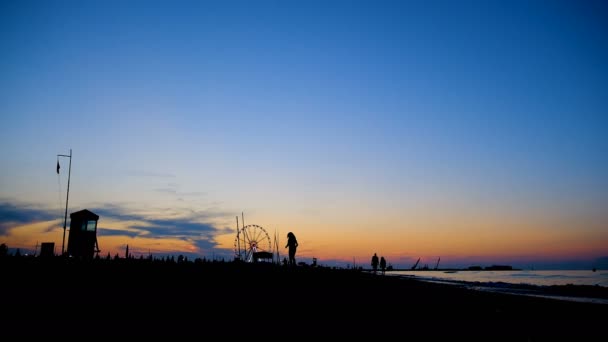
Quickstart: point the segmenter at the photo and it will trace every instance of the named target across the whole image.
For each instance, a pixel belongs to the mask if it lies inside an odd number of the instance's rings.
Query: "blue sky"
[[[248,221],[285,233],[293,229],[303,242],[302,256],[350,260],[378,251],[407,263],[421,256],[451,255],[453,260],[514,260],[518,258],[591,259],[607,255],[608,163],[607,115],[608,101],[608,5],[599,1],[42,1],[6,1],[1,4],[0,115],[0,195],[6,207],[18,205],[26,210],[33,205],[60,213],[67,178],[54,174],[56,155],[74,151],[71,210],[116,208],[166,221],[163,212],[174,211],[173,218],[217,228],[217,251],[230,250],[219,235],[234,227],[234,216],[246,211]],[[499,258],[476,248],[475,235],[481,233],[490,241],[507,240]],[[445,240],[468,237],[460,247],[445,244]],[[538,246],[539,241],[528,236],[547,235],[547,246]],[[343,247],[340,236],[351,243],[352,249]],[[209,254],[212,249],[197,249],[194,253]],[[433,244],[419,234],[435,236]],[[67,171],[67,160],[60,160],[63,171]],[[6,234],[8,243],[21,244]]]

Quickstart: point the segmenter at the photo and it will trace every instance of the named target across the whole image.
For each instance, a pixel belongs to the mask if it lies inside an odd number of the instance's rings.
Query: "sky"
[[[68,214],[85,208],[100,216],[97,233],[101,255],[123,255],[128,244],[131,254],[234,259],[237,225],[260,225],[284,257],[287,232],[294,232],[298,240],[297,260],[309,263],[315,257],[321,265],[368,267],[373,253],[384,256],[393,267],[411,267],[420,257],[422,265],[434,266],[439,256],[443,267],[504,264],[527,268],[591,268],[608,253],[608,6],[605,1],[293,1],[91,1],[8,1],[0,4],[0,243],[32,253],[40,242],[52,242],[61,251],[68,176],[70,172]]]

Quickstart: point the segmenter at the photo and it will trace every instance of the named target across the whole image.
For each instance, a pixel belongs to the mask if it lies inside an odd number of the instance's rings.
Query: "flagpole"
[[[63,233],[62,250],[62,257],[65,253],[65,236],[67,225],[67,213],[68,209],[69,193],[70,184],[71,170],[72,153],[72,149],[70,149],[70,154],[68,155],[58,155],[58,157],[69,157],[69,164],[68,179],[67,188],[66,201],[66,205],[64,217]]]

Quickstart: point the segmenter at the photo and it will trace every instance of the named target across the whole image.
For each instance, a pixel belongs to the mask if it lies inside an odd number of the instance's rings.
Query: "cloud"
[[[36,207],[32,205],[11,203],[4,201],[6,202],[0,202],[0,235],[6,235],[11,228],[15,226],[36,222],[54,220],[59,218],[58,213]]]
[[[174,195],[184,197],[197,197],[204,196],[207,194],[204,192],[180,192],[175,188],[158,188],[153,190],[153,191],[161,193]]]
[[[175,183],[168,183],[166,187],[159,188],[153,189],[153,191],[164,194],[174,195],[180,197],[196,197],[205,196],[207,192],[195,191],[189,192],[185,192],[179,191],[179,184]]]
[[[167,226],[177,222],[181,224],[208,222],[216,218],[224,218],[232,215],[215,209],[197,210],[189,208],[172,208],[160,207],[143,210],[130,208],[126,205],[123,206],[115,204],[100,204],[94,206],[93,211],[100,216],[122,221],[143,221],[148,223],[153,226],[158,225]],[[199,227],[205,229],[204,224]],[[207,228],[213,227],[209,223]]]
[[[101,225],[99,232],[100,236],[116,236],[123,235],[131,237],[141,237],[161,239],[166,238],[175,238],[192,242],[202,250],[206,250],[217,248],[218,244],[215,240],[216,236],[233,232],[228,228],[221,228],[210,222],[214,218],[227,216],[223,213],[206,211],[185,210],[181,211],[164,209],[157,209],[156,212],[171,216],[169,217],[158,218],[148,213],[139,213],[120,206],[107,204],[93,210],[97,214],[101,217],[117,221],[130,222],[126,228],[119,228],[105,229]]]
[[[138,231],[136,231],[124,229],[105,228],[101,226],[98,227],[97,235],[100,236],[127,236],[133,238],[137,237],[142,235],[142,233]]]
[[[202,234],[209,232],[216,232],[216,228],[211,224],[207,223],[193,222],[189,219],[149,219],[144,221],[149,224],[145,226],[135,226],[135,228],[145,231],[157,236],[190,236]]]
[[[137,177],[143,177],[162,178],[176,178],[175,174],[168,173],[152,172],[141,170],[133,170],[128,172],[129,177],[130,176]]]
[[[142,215],[139,215],[131,213],[127,213],[125,209],[117,205],[111,204],[106,204],[94,208],[96,209],[90,209],[96,214],[100,216],[100,218],[110,218],[121,221],[138,221],[142,219]]]
[[[199,239],[194,241],[194,245],[200,250],[206,251],[213,250],[215,254],[221,257],[226,257],[226,258],[230,256],[233,257],[235,252],[231,249],[228,249],[230,250],[218,248],[217,244],[214,240],[200,239]]]
[[[182,241],[177,243],[175,253],[181,253],[178,246],[190,246],[184,253],[198,254],[194,250],[206,253],[212,252],[216,255],[231,255],[228,250],[220,247],[216,240],[216,236],[232,232],[229,228],[218,227],[212,221],[226,217],[227,214],[212,210],[203,211],[184,208],[179,209],[167,208],[159,208],[149,211],[130,209],[126,206],[120,206],[113,204],[102,204],[89,209],[100,216],[100,220],[97,234],[101,237],[112,238],[120,237],[133,238],[141,238],[150,241],[156,240],[163,245],[171,241]],[[8,235],[10,228],[59,219],[57,214],[49,210],[38,208],[32,205],[7,202],[0,202],[0,235]],[[44,226],[45,230],[54,229],[55,225],[48,228]]]
[[[157,188],[159,189],[154,189],[155,192],[171,194],[177,194],[177,190],[174,188]]]
[[[194,192],[178,192],[177,194],[181,196],[188,197],[193,197],[204,196],[208,193],[204,192],[196,191]]]

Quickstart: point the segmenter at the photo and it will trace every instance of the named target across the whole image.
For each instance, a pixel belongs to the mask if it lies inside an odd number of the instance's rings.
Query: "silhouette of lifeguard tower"
[[[99,216],[88,210],[84,209],[70,214],[71,221],[68,242],[67,252],[69,256],[87,259],[93,258],[95,254],[100,252],[96,235]]]

